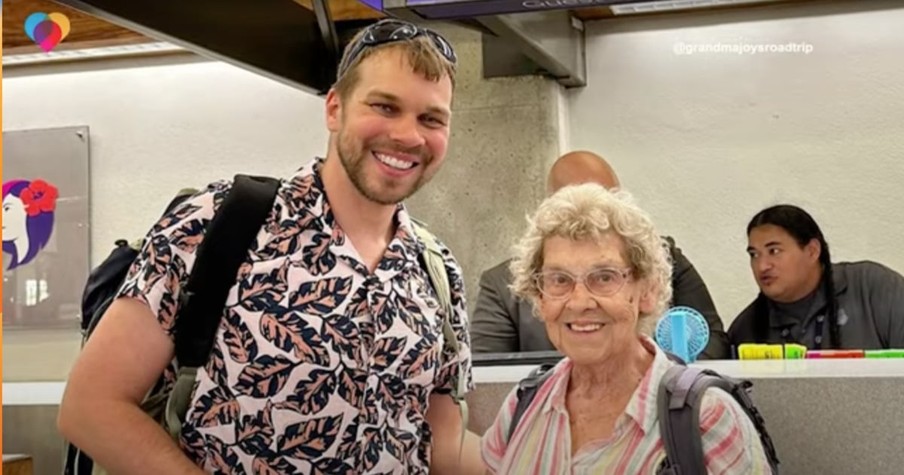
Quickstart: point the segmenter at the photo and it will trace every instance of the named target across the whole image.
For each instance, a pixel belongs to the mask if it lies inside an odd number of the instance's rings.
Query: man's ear
[[[326,97],[325,105],[326,121],[328,130],[333,133],[337,133],[340,129],[342,113],[342,101],[338,92],[334,89],[330,89]]]
[[[813,261],[818,261],[821,254],[821,245],[818,239],[814,238],[809,241],[805,247],[806,252],[808,257]]]

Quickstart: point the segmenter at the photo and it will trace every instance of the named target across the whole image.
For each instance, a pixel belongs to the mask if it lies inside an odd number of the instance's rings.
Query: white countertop
[[[802,359],[800,360],[722,360],[697,362],[692,365],[714,370],[722,374],[738,378],[749,379],[802,378],[882,378],[897,377],[904,378],[904,359]],[[495,366],[474,368],[474,383],[512,383],[522,380],[535,366]]]
[[[3,406],[56,405],[60,403],[65,386],[65,382],[3,382],[3,387],[2,402]]]
[[[693,365],[714,370],[725,375],[752,380],[761,379],[792,378],[904,378],[904,359],[805,359],[803,360],[729,360],[697,362]],[[38,405],[59,405],[66,382],[3,382],[2,405],[7,406]],[[473,372],[475,384],[498,383],[515,383],[525,377],[535,366],[509,366],[475,367]]]

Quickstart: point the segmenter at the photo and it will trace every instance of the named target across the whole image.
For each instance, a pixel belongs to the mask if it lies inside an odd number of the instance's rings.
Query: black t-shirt
[[[813,317],[825,313],[827,307],[825,302],[822,281],[816,289],[805,297],[795,302],[789,303],[782,303],[769,300],[768,303],[773,327],[779,329],[782,343],[799,343],[805,340],[806,323]]]

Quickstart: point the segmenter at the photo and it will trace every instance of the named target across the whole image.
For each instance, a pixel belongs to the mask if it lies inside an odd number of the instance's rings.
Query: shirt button
[[[816,336],[814,340],[816,344],[821,344],[822,341],[822,337],[820,336]]]
[[[823,322],[825,318],[824,315],[819,315],[816,319],[816,320],[818,323],[822,323]]]
[[[786,328],[787,329],[783,329],[781,333],[782,337],[788,337],[790,333],[790,331]]]

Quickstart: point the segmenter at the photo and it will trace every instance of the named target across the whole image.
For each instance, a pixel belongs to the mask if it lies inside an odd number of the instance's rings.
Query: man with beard
[[[402,201],[432,179],[446,158],[456,58],[451,45],[435,32],[396,20],[383,20],[359,32],[344,51],[335,84],[326,97],[326,120],[330,135],[327,157],[312,160],[280,185],[269,216],[257,234],[228,296],[209,362],[197,371],[197,380],[176,442],[138,406],[156,383],[174,384],[174,334],[182,295],[206,227],[233,184],[216,182],[167,214],[148,234],[144,250],[74,366],[60,410],[59,427],[64,436],[110,472],[135,474],[244,473],[484,473],[475,435],[464,432],[460,410],[450,395],[455,387],[471,388],[470,353],[461,269],[447,248],[443,248],[443,266],[448,277],[452,312],[445,312],[419,258],[425,247]],[[447,334],[457,341],[457,352],[444,345]]]

